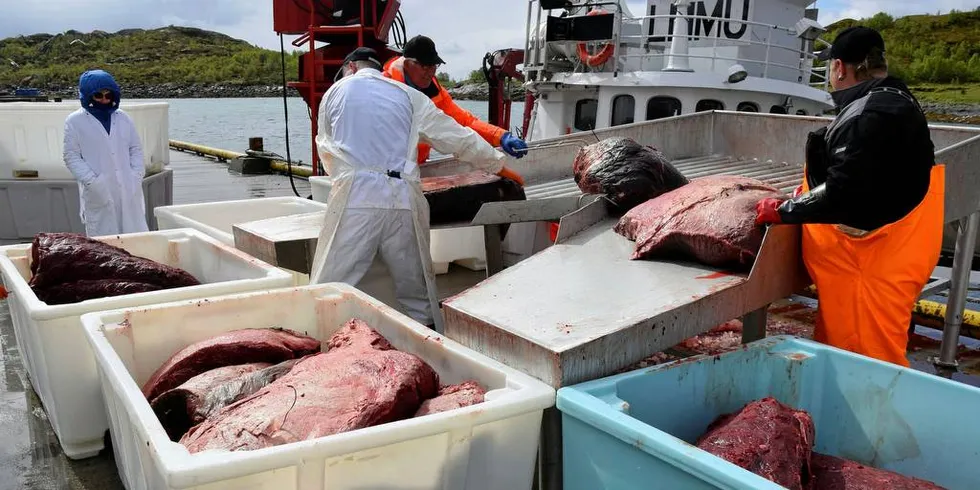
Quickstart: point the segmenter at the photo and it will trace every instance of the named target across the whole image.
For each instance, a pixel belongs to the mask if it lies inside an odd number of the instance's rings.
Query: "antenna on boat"
[[[683,16],[682,11],[686,12],[691,0],[677,0],[672,4],[676,9],[671,40],[669,55],[667,65],[662,71],[687,72],[693,72],[689,65],[688,50],[688,25]]]

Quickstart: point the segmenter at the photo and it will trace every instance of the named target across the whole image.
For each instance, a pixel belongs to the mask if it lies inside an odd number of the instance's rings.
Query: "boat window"
[[[629,95],[618,95],[613,99],[611,120],[610,125],[613,126],[632,123],[634,122],[635,100],[633,96]]]
[[[724,110],[724,104],[720,101],[709,99],[705,99],[699,101],[696,106],[695,112],[709,111],[714,110]]]
[[[773,114],[788,114],[787,109],[785,106],[779,105],[774,105],[770,108],[769,112]]]
[[[759,107],[757,103],[751,102],[740,102],[737,107],[737,111],[744,112],[759,112]]]
[[[646,111],[646,120],[653,120],[677,115],[681,114],[682,106],[681,101],[673,97],[659,96],[655,96],[648,100]]]
[[[591,130],[595,129],[598,101],[597,99],[582,99],[577,102],[576,106],[574,124],[575,129],[580,130]]]
[[[807,111],[804,109],[800,109],[796,111],[797,116],[798,115],[807,115]]]

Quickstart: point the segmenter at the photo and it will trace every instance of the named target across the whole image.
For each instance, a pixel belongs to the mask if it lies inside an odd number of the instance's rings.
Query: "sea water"
[[[279,98],[204,98],[200,99],[152,99],[169,103],[169,133],[171,139],[227,150],[243,152],[248,148],[248,138],[253,137],[263,137],[265,150],[286,156],[286,122],[283,100]],[[288,111],[290,156],[293,161],[310,162],[312,154],[310,112],[302,98],[290,97],[286,107]],[[455,103],[482,120],[486,120],[489,102],[460,100]],[[521,125],[524,107],[523,102],[514,102],[512,106],[511,125],[513,130]],[[132,102],[147,102],[151,100],[140,99]]]

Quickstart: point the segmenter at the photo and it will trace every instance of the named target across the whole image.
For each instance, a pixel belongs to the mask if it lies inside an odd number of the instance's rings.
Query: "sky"
[[[0,38],[45,32],[53,34],[71,29],[86,32],[98,29],[109,32],[136,27],[149,28],[177,25],[191,26],[221,32],[265,48],[279,50],[279,38],[272,28],[272,0],[29,0],[20,2],[16,9],[4,9],[4,15],[0,17]],[[447,63],[440,71],[445,71],[455,78],[464,78],[472,70],[478,68],[485,53],[500,48],[523,48],[528,0],[402,0],[402,11],[408,36],[423,34],[433,38],[441,56]],[[980,6],[980,0],[817,0],[816,6],[820,11],[819,21],[826,25],[842,18],[862,18],[884,11],[895,16],[923,13],[947,12],[952,9],[971,10]],[[634,14],[643,13],[645,1],[627,0]],[[289,42],[296,36],[286,36],[286,49],[292,48]],[[12,3],[18,0],[0,0],[4,3]]]

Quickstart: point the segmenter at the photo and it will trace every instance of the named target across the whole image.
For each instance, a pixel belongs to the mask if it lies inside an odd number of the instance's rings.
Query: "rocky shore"
[[[959,103],[941,103],[927,102],[921,104],[929,121],[934,122],[980,125],[980,100],[976,103],[969,104]],[[488,99],[488,86],[485,82],[480,84],[463,84],[446,90],[457,100],[479,100],[484,101]],[[526,95],[522,87],[516,85],[511,92],[511,98],[516,101],[522,101]]]
[[[281,97],[282,89],[280,85],[239,85],[233,84],[211,85],[198,85],[167,83],[155,85],[129,84],[124,86],[125,98],[130,99],[204,98],[239,98],[262,97]],[[971,104],[955,104],[926,102],[922,104],[929,121],[980,125],[980,102]],[[463,84],[446,88],[455,100],[467,100],[484,101],[488,99],[488,83]],[[42,92],[52,97],[73,98],[77,96],[75,87],[51,86],[41,88]],[[512,84],[511,97],[513,101],[524,101],[525,90],[518,84]],[[298,97],[298,92],[294,89],[289,89],[289,96]],[[5,91],[0,88],[0,94]]]
[[[282,85],[240,85],[234,84],[202,85],[166,83],[153,85],[143,84],[123,84],[124,97],[130,99],[140,99],[151,98],[155,99],[178,98],[239,98],[262,97],[282,97]],[[488,83],[479,84],[464,84],[454,87],[446,87],[455,100],[488,100]],[[72,86],[51,85],[37,88],[43,93],[51,97],[72,98],[76,97],[76,87]],[[521,86],[513,85],[511,95],[514,100],[523,100],[525,92]],[[5,92],[13,94],[15,87],[0,87],[0,96]],[[296,89],[289,89],[289,96],[300,96]]]
[[[477,84],[462,84],[455,87],[447,87],[447,90],[454,99],[461,100],[488,100],[489,96],[489,85],[486,83],[479,83]],[[525,90],[519,84],[513,83],[511,87],[510,95],[513,100],[523,100],[525,96]]]
[[[125,99],[158,99],[181,98],[241,98],[264,97],[282,97],[282,85],[238,85],[234,84],[214,85],[202,85],[166,83],[153,85],[141,84],[123,84],[123,94]],[[77,98],[77,88],[73,86],[48,86],[39,88],[42,93],[50,97]],[[289,96],[300,96],[296,90],[289,88]],[[8,88],[8,93],[14,93],[13,88]],[[0,87],[0,93],[5,92]]]

